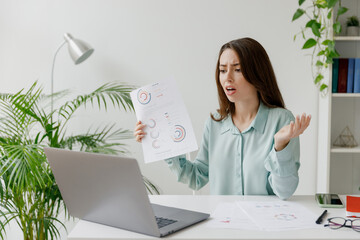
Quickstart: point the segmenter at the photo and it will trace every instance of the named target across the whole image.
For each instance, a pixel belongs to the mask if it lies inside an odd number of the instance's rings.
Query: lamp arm
[[[54,70],[56,58],[59,51],[67,42],[66,39],[65,41],[61,43],[61,44],[57,49],[54,55],[52,67],[51,76],[51,114],[52,116],[53,108],[53,101],[54,85]]]

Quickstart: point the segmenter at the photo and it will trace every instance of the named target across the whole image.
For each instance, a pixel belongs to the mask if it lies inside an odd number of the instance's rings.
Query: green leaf
[[[298,3],[300,7],[305,1],[306,0],[299,0]]]
[[[305,26],[306,28],[308,28],[306,27],[311,28],[314,23],[316,23],[316,20],[312,19],[310,21],[309,20]]]
[[[341,26],[340,22],[337,22],[333,24],[333,29],[336,34],[339,34],[341,31]]]
[[[326,51],[323,50],[319,51],[320,52],[316,55],[319,56],[324,55],[326,53],[324,52]]]
[[[314,81],[315,84],[318,84],[324,77],[322,74],[318,74]]]
[[[322,91],[326,89],[327,88],[329,87],[325,84],[322,84],[320,87],[320,91]]]
[[[307,40],[303,46],[302,49],[307,49],[312,47],[316,45],[317,43],[317,41],[315,39],[311,38]]]
[[[333,62],[332,57],[329,56],[327,57],[325,62],[328,64],[332,64]]]
[[[321,25],[322,24],[318,23],[315,21],[312,25],[311,27],[312,31],[315,36],[319,37],[321,36],[320,33],[319,28],[320,30]]]
[[[297,8],[297,10],[293,16],[292,21],[296,20],[297,19],[302,16],[305,12],[304,10],[299,8],[298,10]]]
[[[320,61],[319,60],[316,62],[316,66],[323,66],[324,64]]]
[[[332,14],[332,10],[330,10],[327,15],[327,19],[331,19]]]
[[[340,56],[338,52],[334,49],[334,50],[329,52],[328,57],[335,58],[335,57],[339,57]]]
[[[327,7],[329,8],[333,8],[339,0],[327,0],[327,4],[328,2]]]
[[[328,45],[331,40],[327,39],[325,40],[320,44],[324,45]]]
[[[339,7],[338,11],[337,12],[337,16],[339,16],[347,12],[348,10],[348,8],[344,7]]]
[[[328,7],[328,3],[327,0],[315,0],[313,4],[318,8],[326,8]]]
[[[334,51],[335,47],[335,42],[330,40],[327,45],[330,52],[333,51]]]

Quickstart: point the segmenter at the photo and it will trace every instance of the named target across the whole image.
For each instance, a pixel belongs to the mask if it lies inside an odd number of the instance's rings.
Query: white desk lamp
[[[94,51],[94,49],[89,45],[85,42],[81,40],[73,38],[69,33],[65,33],[64,36],[64,41],[58,48],[55,53],[53,61],[51,76],[51,113],[53,110],[53,104],[54,82],[54,69],[56,57],[60,49],[67,43],[68,43],[68,47],[69,53],[71,57],[76,65],[79,64],[87,59]]]

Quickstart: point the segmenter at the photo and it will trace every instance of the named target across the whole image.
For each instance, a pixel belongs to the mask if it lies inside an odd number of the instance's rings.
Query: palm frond
[[[2,177],[7,184],[6,188],[17,188],[25,191],[30,188],[33,188],[38,185],[42,186],[49,180],[50,180],[45,168],[44,167],[44,162],[47,160],[41,149],[39,145],[14,145],[2,144],[1,147],[3,150],[5,155],[0,158],[1,164],[0,172]]]
[[[106,154],[116,155],[120,153],[123,154],[127,153],[128,151],[125,144],[115,143],[111,143],[113,144],[105,144],[92,147],[89,147],[85,149],[83,149],[83,151],[90,152]]]
[[[18,221],[17,218],[19,217],[19,213],[17,210],[17,209],[11,200],[12,199],[3,199],[3,197],[0,201],[0,216],[2,219],[0,222],[0,235],[1,239],[5,239],[6,233],[5,228],[9,225],[12,220],[14,220]]]
[[[71,149],[75,147],[79,148],[80,151],[94,152],[108,154],[125,153],[129,151],[125,148],[126,145],[119,142],[118,141],[129,139],[133,137],[129,130],[125,130],[121,128],[114,130],[115,124],[107,125],[102,128],[98,128],[93,131],[92,132],[90,128],[87,133],[79,135],[67,137],[61,143],[61,147]]]
[[[59,116],[61,116],[65,119],[68,120],[77,109],[81,106],[86,106],[86,104],[90,102],[92,106],[96,103],[100,110],[102,104],[107,110],[107,105],[106,98],[110,99],[114,107],[122,108],[126,111],[132,111],[134,108],[130,96],[130,92],[135,88],[132,86],[123,84],[113,83],[108,83],[103,85],[91,93],[85,95],[81,95],[71,101],[66,102],[63,106],[60,107],[58,111]]]
[[[23,93],[24,89],[14,94],[8,94],[1,98],[0,99],[0,108],[1,116],[0,122],[1,128],[0,133],[8,138],[16,139],[21,142],[22,141],[27,141],[28,131],[31,125],[34,121],[38,120],[36,114],[32,110],[36,105],[41,94],[42,88],[37,88],[37,82],[35,82],[27,92]]]
[[[66,90],[62,90],[49,95],[44,95],[46,94],[41,95],[39,101],[43,103],[43,108],[50,108],[51,106],[51,101],[53,101],[53,104],[59,101],[64,98],[64,97],[69,95],[71,91],[68,89],[64,89]]]
[[[149,179],[144,176],[143,175],[143,180],[146,188],[147,190],[150,194],[154,194],[154,193],[158,195],[160,194],[159,190],[158,189]]]
[[[59,227],[54,224],[57,223],[61,225],[65,230],[66,228],[66,227],[61,221],[56,218],[52,217],[42,217],[44,218],[36,219],[30,219],[28,223],[30,226],[31,224],[31,222],[36,222],[36,224],[38,227],[37,231],[37,235],[39,239],[57,239],[61,236],[60,235]],[[43,238],[39,238],[39,236],[43,236]]]

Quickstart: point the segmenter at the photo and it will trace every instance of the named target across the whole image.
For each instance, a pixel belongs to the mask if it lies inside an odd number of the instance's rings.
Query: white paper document
[[[263,202],[241,201],[235,202],[223,202],[218,204],[215,210],[211,215],[211,217],[207,222],[207,227],[214,228],[227,228],[248,230],[277,231],[281,231],[311,228],[320,228],[324,226],[315,224],[317,216],[302,205],[297,203],[285,201],[269,201]]]
[[[143,129],[147,134],[142,140],[142,145],[144,157],[144,161],[148,163],[165,159],[194,151],[198,149],[197,143],[191,122],[184,103],[180,93],[173,78],[169,79],[144,86],[131,92],[130,94],[136,113],[137,119],[147,126]]]
[[[257,226],[243,211],[235,202],[223,202],[219,203],[215,210],[211,215],[210,219],[207,222],[207,227],[214,228],[228,228],[235,229],[256,230],[260,230]]]
[[[268,231],[276,231],[298,229],[311,228],[315,228],[319,227],[315,222],[317,216],[306,208],[300,204],[294,202],[286,201],[277,201],[255,202],[250,202],[238,201],[237,203],[239,207],[243,209],[244,211],[249,217],[260,229]]]

